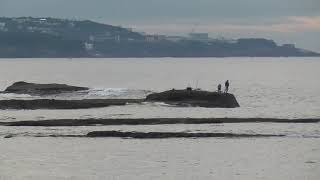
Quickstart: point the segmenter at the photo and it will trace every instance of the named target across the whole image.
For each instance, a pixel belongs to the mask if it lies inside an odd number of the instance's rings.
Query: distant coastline
[[[214,39],[209,37],[207,33],[192,33],[188,37],[176,36],[154,35],[143,33],[134,32],[132,29],[103,24],[87,20],[81,20],[83,21],[51,18],[38,18],[26,17],[12,18],[0,17],[0,58],[102,58],[113,58],[117,57],[121,58],[140,57],[319,57],[320,53],[314,52],[307,50],[296,48],[294,44],[288,44],[278,45],[272,40],[261,38],[241,38],[236,40],[220,39]]]

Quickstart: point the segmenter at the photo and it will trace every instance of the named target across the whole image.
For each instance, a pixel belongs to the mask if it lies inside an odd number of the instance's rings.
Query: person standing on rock
[[[228,93],[229,87],[229,81],[228,79],[225,83],[225,93]]]
[[[221,93],[221,84],[219,84],[218,87],[218,93]]]

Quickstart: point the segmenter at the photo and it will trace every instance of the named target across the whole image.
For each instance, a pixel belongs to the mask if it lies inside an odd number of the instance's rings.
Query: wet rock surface
[[[13,138],[15,136],[13,134],[9,134],[3,137],[7,139],[9,138]]]
[[[202,118],[204,119],[196,118],[158,118],[142,119],[144,118],[136,119],[131,119],[127,118],[129,119],[62,119],[50,120],[30,121],[26,121],[4,122],[0,122],[0,125],[13,126],[85,126],[108,125],[146,125],[169,124],[209,124],[222,123],[222,121],[220,120],[214,119],[210,119]]]
[[[128,118],[126,119],[58,119],[50,120],[28,121],[1,122],[0,121],[0,125],[5,126],[65,126],[88,126],[105,125],[103,126],[110,125],[148,125],[169,124],[205,124],[228,123],[264,123],[268,122],[277,123],[319,123],[320,119],[287,119],[265,118],[150,118],[146,119],[142,118],[132,119]]]
[[[153,139],[176,138],[258,138],[279,137],[283,137],[286,135],[278,134],[247,134],[225,133],[198,133],[176,132],[139,132],[133,131],[135,132],[129,131],[131,132],[115,131],[93,131],[83,135],[75,135],[69,134],[71,135],[47,134],[38,134],[28,135],[26,136],[37,137],[50,137],[57,138],[61,137],[66,138],[97,138],[101,137],[122,138],[145,139]],[[17,137],[14,135],[8,135],[3,138],[12,138]]]
[[[259,137],[280,137],[285,135],[280,135],[260,134],[243,134],[223,133],[196,133],[176,132],[132,132],[112,131],[92,131],[94,132],[89,132],[86,137],[111,137],[132,138],[145,139],[166,138],[205,138],[214,137],[235,138],[240,138]]]
[[[72,86],[64,84],[54,84],[56,83],[48,84],[44,84],[30,83],[22,81],[18,82],[16,82],[10,86],[6,88],[4,92],[9,93],[25,94],[38,95],[57,94],[67,92],[71,92],[78,91],[87,90],[90,88],[84,87]]]
[[[134,99],[94,99],[72,100],[66,100],[44,99],[36,99],[34,100],[0,100],[0,109],[83,109],[94,108],[105,107],[115,105],[119,106],[120,105],[125,105],[128,103],[139,103],[143,101],[144,100]]]
[[[147,96],[146,99],[148,101],[161,101],[166,103],[171,104],[182,106],[189,106],[210,107],[231,108],[241,107],[240,106],[235,97],[233,94],[225,93],[212,92],[199,90],[186,89],[184,90],[177,90],[173,89],[171,90],[158,93],[154,93]]]

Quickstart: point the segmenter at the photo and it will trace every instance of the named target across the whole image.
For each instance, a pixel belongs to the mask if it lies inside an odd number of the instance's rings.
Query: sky
[[[208,32],[213,39],[218,37],[233,38],[246,38],[255,37],[271,39],[275,40],[278,44],[289,43],[294,43],[298,47],[315,51],[320,52],[320,0],[0,0],[0,16],[13,17],[27,16],[42,17],[53,17],[73,19],[88,19],[101,22],[106,24],[119,25],[126,27],[131,27],[138,31],[142,31],[153,34],[183,35],[192,32]]]

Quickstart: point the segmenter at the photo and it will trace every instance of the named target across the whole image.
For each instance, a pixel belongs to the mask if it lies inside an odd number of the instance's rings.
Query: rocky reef
[[[139,103],[143,101],[144,100],[134,99],[93,99],[71,100],[65,100],[45,99],[37,99],[33,100],[0,100],[0,109],[30,109],[28,110],[37,109],[85,109],[94,108],[105,107],[115,105],[119,106],[120,105],[125,105],[128,103]]]
[[[63,126],[95,126],[99,125],[103,126],[114,125],[148,125],[171,124],[208,124],[231,123],[319,123],[320,119],[289,119],[267,118],[139,118],[135,119],[129,118],[105,119],[99,119],[91,118],[89,119],[60,119],[42,120],[18,121],[4,122],[0,122],[0,126],[42,126],[46,127]]]
[[[90,88],[84,87],[72,86],[64,84],[54,84],[56,83],[48,84],[42,84],[30,83],[22,81],[18,82],[13,83],[11,86],[10,86],[6,88],[4,92],[8,93],[27,94],[38,95],[55,94],[67,92],[71,92],[78,91],[87,90]]]
[[[149,94],[146,98],[142,99],[93,99],[71,100],[40,99],[26,100],[17,99],[7,100],[0,100],[0,109],[81,109],[103,107],[114,105],[125,105],[128,103],[155,102],[163,102],[177,106],[184,106],[216,108],[235,108],[240,106],[233,94],[227,93],[222,93],[199,90],[194,90],[190,88],[179,90],[174,89],[158,93]],[[72,86],[64,84],[43,84],[29,83],[21,81],[22,82],[17,82],[5,89],[4,93],[11,93],[24,94],[37,95],[39,96],[44,95],[57,94],[61,93],[87,90],[90,88],[84,87]]]
[[[285,135],[280,135],[260,134],[244,134],[224,133],[196,133],[176,132],[132,132],[112,131],[92,131],[94,132],[89,132],[86,137],[110,137],[131,138],[145,139],[166,138],[202,138],[215,137],[236,138],[241,138],[260,137],[276,137],[283,136]]]
[[[154,93],[149,95],[146,97],[146,101],[159,101],[171,104],[183,106],[193,106],[208,107],[233,108],[240,107],[240,106],[235,97],[233,94],[225,93],[212,92],[199,90],[193,90],[190,88],[186,88],[188,89],[181,90],[177,90],[173,89],[171,90],[158,93]]]
[[[154,139],[175,138],[256,138],[279,137],[283,137],[287,135],[279,134],[249,134],[227,133],[205,133],[197,132],[199,133],[177,132],[138,132],[134,131],[134,132],[130,131],[126,132],[122,131],[93,131],[83,135],[75,134],[64,135],[62,134],[38,134],[28,135],[26,136],[37,137],[58,137],[71,138],[75,137],[80,138],[97,138],[102,137],[121,138],[144,139]],[[13,138],[18,136],[15,134],[9,134],[3,137],[6,138]]]

